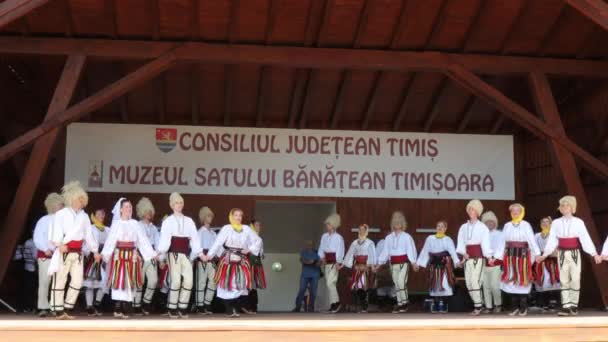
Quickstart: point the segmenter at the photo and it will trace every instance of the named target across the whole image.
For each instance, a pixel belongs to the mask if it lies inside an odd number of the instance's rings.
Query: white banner
[[[131,192],[154,193],[178,192],[197,194],[396,198],[487,199],[510,200],[514,198],[514,164],[512,136],[353,131],[309,130],[225,127],[170,126],[74,123],[68,126],[67,137],[65,180],[81,180],[89,191],[125,193]]]

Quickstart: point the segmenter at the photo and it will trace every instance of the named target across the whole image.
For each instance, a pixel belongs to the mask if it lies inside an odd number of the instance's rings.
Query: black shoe
[[[179,318],[180,316],[179,312],[178,311],[178,310],[173,309],[172,311],[171,308],[168,312],[168,316],[171,318]]]
[[[570,315],[574,316],[578,315],[578,309],[576,307],[572,307],[568,310],[570,311]]]
[[[301,307],[296,307],[290,312],[296,313],[300,313],[301,311]]]
[[[570,309],[564,308],[560,310],[557,315],[560,316],[570,316],[571,314],[571,313]]]
[[[97,316],[96,310],[91,306],[90,306],[86,308],[87,315],[90,317],[95,316]]]
[[[333,310],[330,310],[330,313],[337,313],[339,312],[341,308],[341,304],[339,302],[334,304]]]
[[[313,313],[315,312],[314,307],[315,306],[309,306],[306,308],[306,312],[309,313]]]
[[[151,309],[151,305],[147,303],[143,303],[140,309],[142,314],[146,316],[150,315]]]
[[[42,318],[50,316],[49,315],[49,311],[47,310],[41,310],[38,312],[38,316]]]
[[[212,315],[213,313],[213,311],[212,311],[210,306],[206,305],[202,307],[202,313],[206,315]]]

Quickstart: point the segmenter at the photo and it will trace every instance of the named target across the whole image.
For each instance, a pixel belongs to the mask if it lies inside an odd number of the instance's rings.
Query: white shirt
[[[120,219],[112,220],[112,225],[110,230],[110,234],[105,242],[104,247],[101,253],[105,260],[108,262],[116,247],[117,242],[134,242],[136,247],[139,251],[145,261],[147,261],[155,257],[157,253],[154,250],[149,242],[148,238],[144,233],[139,223],[132,219],[126,220]]]
[[[381,240],[377,242],[376,247],[376,260],[378,260],[381,253],[384,247],[385,243],[385,239],[381,239]]]
[[[425,241],[425,243],[416,263],[422,267],[427,267],[430,260],[430,253],[437,254],[437,253],[448,252],[452,258],[453,264],[460,263],[453,240],[448,236],[443,237],[439,238],[435,235],[429,235]]]
[[[417,253],[414,241],[412,237],[408,233],[404,232],[392,232],[387,236],[385,240],[384,247],[378,259],[378,264],[382,265],[388,261],[390,256],[394,256],[407,255],[410,262],[416,262],[417,258]]]
[[[201,251],[208,250],[212,247],[214,243],[217,238],[217,233],[208,228],[202,225],[197,232],[201,248]],[[191,253],[191,259],[194,260],[199,256]],[[223,247],[220,247],[218,253],[220,256],[223,252]]]
[[[543,252],[548,240],[548,235],[545,237],[542,236],[542,232],[541,234],[540,232],[535,234],[535,240],[538,246],[541,253]],[[552,253],[555,254],[557,253]],[[555,256],[557,255],[552,255]]]
[[[492,230],[489,230],[489,234],[490,246],[491,249],[493,254],[496,255],[496,253],[504,244],[504,236],[503,231],[496,229]]]
[[[340,264],[343,262],[345,249],[343,237],[339,233],[335,232],[331,233],[325,232],[322,236],[318,250],[319,257],[324,260],[325,256],[325,253],[336,253],[336,263]]]
[[[52,224],[54,218],[54,214],[49,214],[40,218],[37,222],[34,230],[33,237],[33,241],[37,249],[44,252],[48,250],[53,251],[56,247],[49,242],[49,235],[48,233]]]
[[[28,239],[23,245],[18,245],[15,251],[15,256],[14,254],[13,260],[24,260],[24,270],[31,272],[35,272],[36,268],[36,261],[37,249],[32,239]]]
[[[580,244],[585,252],[593,257],[597,254],[596,249],[590,237],[583,221],[579,218],[574,216],[570,218],[561,217],[553,221],[551,227],[547,243],[544,249],[543,256],[551,255],[558,245],[559,238],[569,238],[578,237]]]
[[[347,253],[343,260],[346,267],[351,268],[353,267],[355,256],[367,256],[367,265],[376,265],[376,252],[374,244],[370,239],[366,238],[362,243],[359,239],[354,240],[351,244]]]
[[[143,221],[139,221],[139,228],[142,232],[147,238],[150,245],[154,248],[158,247],[159,237],[159,233],[158,229],[153,223],[149,222],[150,223],[146,223]]]
[[[261,246],[261,240],[257,234],[247,225],[242,225],[242,229],[239,233],[233,229],[230,224],[223,226],[215,241],[209,250],[207,254],[208,257],[213,257],[215,256],[220,257],[223,252],[223,247],[239,249],[247,249],[254,255],[259,255]]]
[[[508,242],[527,242],[531,257],[530,262],[534,262],[534,258],[540,254],[540,250],[537,244],[531,225],[526,221],[522,221],[516,226],[511,222],[505,223],[503,230],[503,239],[501,243],[497,248],[494,257],[499,260],[503,259],[505,249]]]
[[[493,251],[490,244],[489,234],[489,230],[485,224],[478,220],[473,224],[467,222],[462,225],[459,230],[458,236],[457,249],[456,247],[457,253],[462,255],[466,254],[466,245],[481,245],[482,252],[483,256],[488,258],[492,257]]]
[[[199,238],[197,232],[196,227],[192,219],[186,216],[182,215],[177,216],[174,214],[164,220],[161,227],[160,237],[157,248],[160,253],[167,253],[171,244],[172,237],[188,237],[192,255],[199,255],[201,251]]]
[[[62,244],[66,244],[70,241],[75,241],[84,240],[85,244],[89,251],[96,252],[98,251],[98,243],[92,234],[90,218],[83,210],[76,212],[70,207],[65,207],[55,213],[52,225],[49,231],[49,240],[57,246]]]
[[[91,224],[89,228],[91,231],[93,237],[97,243],[99,247],[99,248],[103,248],[103,246],[105,243],[110,233],[111,229],[110,227],[104,227],[104,230],[102,231],[95,226],[96,225]],[[89,253],[90,251],[86,246],[83,246],[83,250],[85,253]]]

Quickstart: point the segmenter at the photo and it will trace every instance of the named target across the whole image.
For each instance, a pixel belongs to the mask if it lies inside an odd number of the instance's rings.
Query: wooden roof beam
[[[598,25],[601,26],[604,30],[608,30],[608,4],[602,0],[565,0],[568,4],[575,8]]]
[[[5,274],[16,244],[23,230],[33,197],[39,184],[43,173],[46,169],[53,148],[60,132],[58,125],[47,131],[36,140],[22,176],[13,201],[5,221],[2,233],[2,240],[0,244],[0,283]],[[86,62],[86,57],[81,55],[68,57],[46,114],[44,123],[51,122],[61,115],[68,106],[73,96]]]
[[[185,45],[176,56],[179,61],[233,64],[260,64],[295,68],[376,70],[397,71],[418,71],[441,72],[447,68],[447,61],[451,60],[478,74],[502,75],[507,74],[526,74],[533,71],[538,71],[546,74],[595,78],[608,78],[608,62],[573,59],[449,53],[422,51],[400,51],[274,46],[205,43],[197,42],[178,43],[179,42],[56,38],[37,38],[6,36],[0,38],[0,53],[22,54],[59,55],[83,54],[92,57],[120,59],[153,59],[178,46]]]
[[[469,70],[457,63],[451,63],[445,74],[469,91],[500,111],[520,126],[541,138],[545,139],[550,138],[556,141],[566,149],[571,152],[579,158],[585,167],[603,179],[608,179],[608,165],[599,160],[576,144],[563,133],[557,131],[552,127],[538,118],[523,107],[511,100],[498,90],[487,83]]]
[[[367,130],[371,121],[372,116],[374,115],[377,101],[377,97],[380,92],[378,86],[380,81],[383,76],[383,72],[375,72],[373,83],[371,88],[371,92],[366,102],[366,110],[362,121],[361,130]]]
[[[429,108],[428,107],[426,118],[424,122],[423,129],[425,132],[429,132],[431,130],[432,124],[435,119],[439,114],[440,106],[440,98],[448,83],[447,81],[448,79],[447,77],[443,77],[434,93],[431,98]]]
[[[392,130],[397,132],[401,128],[402,122],[405,117],[407,113],[407,107],[410,101],[410,98],[413,96],[410,90],[412,86],[417,75],[415,73],[410,76],[404,88],[401,103],[399,109],[394,118]]]
[[[266,102],[266,98],[270,80],[268,79],[269,67],[261,66],[259,74],[256,111],[256,118],[255,123],[256,127],[262,127],[264,124],[264,113]],[[265,35],[264,41],[267,46],[272,43],[272,37],[276,23],[279,7],[278,0],[270,0],[267,16]]]
[[[470,95],[467,100],[463,109],[461,113],[461,117],[459,125],[457,129],[457,133],[463,133],[467,127],[468,123],[474,114],[475,113],[474,108],[475,108],[474,104],[476,103],[476,99],[477,99],[474,95]]]
[[[23,17],[33,10],[49,2],[49,0],[6,0],[0,3],[0,28],[1,28],[18,19]]]
[[[31,144],[40,137],[53,129],[77,120],[89,113],[102,107],[140,85],[154,78],[172,66],[177,62],[177,54],[185,47],[181,46],[168,52],[157,58],[147,63],[131,73],[103,88],[94,94],[66,109],[59,112],[51,118],[5,145],[0,148],[0,164],[13,155]]]

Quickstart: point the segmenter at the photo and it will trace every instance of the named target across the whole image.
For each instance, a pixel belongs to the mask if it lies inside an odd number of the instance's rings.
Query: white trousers
[[[482,277],[485,263],[485,259],[481,258],[477,259],[467,259],[464,265],[465,277],[465,282],[471,298],[475,308],[478,309],[483,306],[482,295],[482,285],[483,281]]]
[[[136,290],[133,307],[141,307],[142,299],[144,304],[151,304],[157,285],[158,281],[158,277],[157,262],[153,260],[149,260],[144,262],[142,271],[145,278],[145,288],[140,288]]]
[[[37,306],[38,310],[50,310],[49,299],[49,293],[51,281],[51,276],[48,275],[48,268],[50,264],[50,258],[46,258],[42,259],[37,259],[38,269],[38,287]]]
[[[52,285],[51,310],[56,311],[62,311],[65,309],[72,309],[76,302],[80,290],[82,286],[83,276],[83,263],[82,256],[78,253],[68,253],[62,255],[63,261],[59,270],[55,274],[53,278]],[[71,280],[66,295],[65,293],[65,287],[69,273]]]
[[[398,305],[404,305],[408,303],[408,291],[407,286],[408,276],[409,264],[405,263],[403,264],[394,264],[390,265],[391,273],[396,292],[397,302]]]
[[[195,299],[197,307],[206,306],[210,305],[214,297],[217,286],[214,279],[216,270],[215,265],[211,262],[196,262],[197,279],[196,290],[196,295]]]
[[[325,265],[324,270],[324,274],[326,283],[328,290],[328,295],[330,304],[339,303],[340,300],[337,288],[337,284],[339,272],[335,263],[330,265]]]
[[[191,262],[185,254],[181,253],[173,253],[169,252],[167,256],[169,262],[170,282],[170,290],[168,302],[168,309],[173,310],[179,308],[180,310],[187,309],[190,299],[193,282],[193,271]]]
[[[565,308],[578,307],[579,302],[580,288],[581,259],[582,255],[581,250],[559,250],[558,255],[558,264],[560,276],[561,292],[561,299],[562,307]]]
[[[502,306],[501,279],[502,271],[500,266],[496,266],[490,267],[484,266],[482,284],[485,307],[489,309],[496,307]]]

